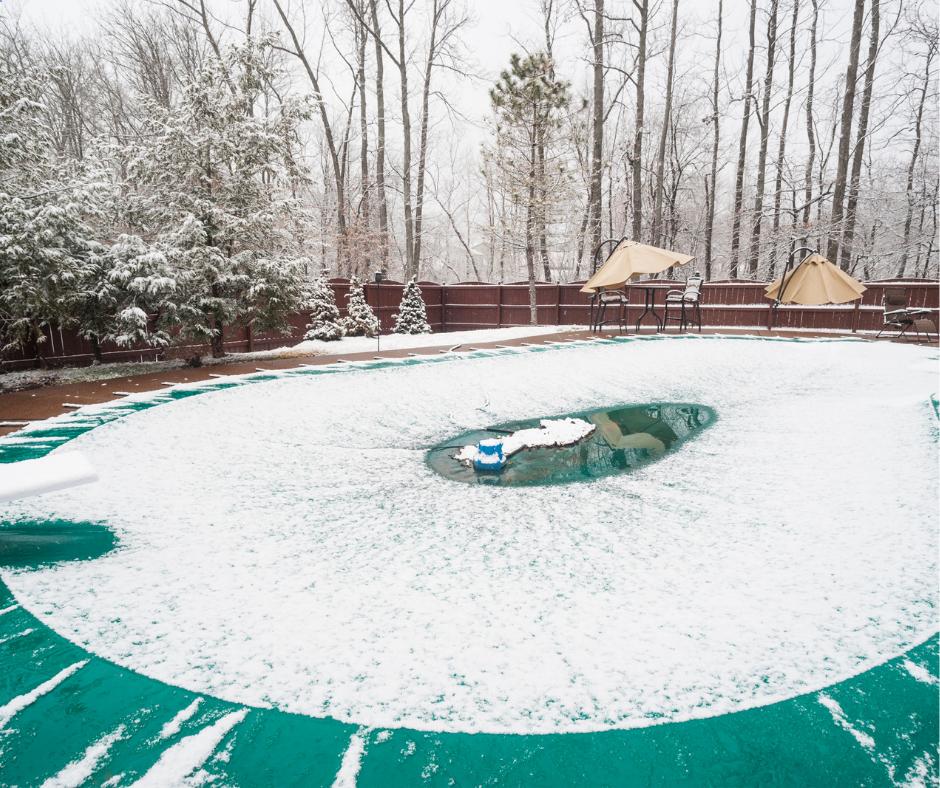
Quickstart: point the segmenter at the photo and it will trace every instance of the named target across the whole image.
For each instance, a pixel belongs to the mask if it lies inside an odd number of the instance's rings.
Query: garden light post
[[[383,271],[379,270],[374,273],[374,279],[377,289],[377,303],[376,308],[378,325],[377,334],[377,352],[380,352],[381,320],[381,306],[380,289],[381,283],[384,278]]]

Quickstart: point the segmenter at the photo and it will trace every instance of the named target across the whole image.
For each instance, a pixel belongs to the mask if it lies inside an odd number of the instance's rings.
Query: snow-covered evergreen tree
[[[214,356],[223,355],[222,327],[250,323],[259,331],[287,328],[287,316],[299,308],[306,296],[303,259],[298,256],[298,236],[304,219],[291,190],[308,179],[298,157],[298,127],[310,116],[307,103],[286,98],[269,104],[258,101],[263,87],[272,84],[278,77],[268,64],[271,40],[251,41],[227,51],[223,60],[210,56],[172,109],[144,99],[149,117],[138,142],[123,151],[132,186],[125,217],[164,257],[175,285],[164,312],[173,316],[182,337],[211,343]]]
[[[420,289],[416,282],[416,278],[412,277],[404,289],[403,294],[393,333],[404,334],[426,334],[433,332],[427,321],[426,309]]]
[[[41,365],[46,338],[42,330],[54,320],[60,325],[74,325],[78,286],[103,251],[86,219],[96,211],[97,192],[93,182],[76,168],[64,167],[55,153],[51,135],[42,118],[42,75],[28,76],[0,65],[0,343],[5,351],[25,347]]]
[[[323,271],[313,283],[306,307],[311,310],[310,322],[307,327],[307,331],[304,338],[310,340],[332,341],[341,339],[346,333],[341,320],[339,310],[335,302],[335,294],[327,279],[326,271]]]
[[[377,336],[379,329],[379,323],[372,309],[367,303],[362,283],[355,276],[350,279],[350,291],[347,296],[348,300],[347,316],[343,322],[347,336],[362,336],[373,337]]]

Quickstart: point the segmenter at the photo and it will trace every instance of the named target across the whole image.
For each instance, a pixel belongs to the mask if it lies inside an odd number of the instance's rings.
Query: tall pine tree
[[[287,328],[287,316],[298,308],[304,299],[303,260],[297,256],[296,228],[304,220],[291,189],[308,178],[298,158],[300,124],[310,116],[306,103],[285,98],[281,103],[259,100],[278,75],[268,65],[271,41],[249,42],[226,52],[223,59],[209,56],[174,108],[168,109],[153,101],[145,102],[150,115],[140,142],[124,150],[132,188],[127,204],[127,219],[164,254],[177,282],[172,312],[182,336],[210,343],[215,356],[223,355],[223,326],[250,324],[259,331]]]
[[[54,321],[63,326],[74,325],[78,287],[104,251],[86,221],[88,216],[97,212],[97,187],[77,168],[63,167],[55,152],[51,134],[43,119],[43,75],[31,76],[13,72],[0,64],[0,344],[4,350],[24,348],[44,367],[45,328]]]

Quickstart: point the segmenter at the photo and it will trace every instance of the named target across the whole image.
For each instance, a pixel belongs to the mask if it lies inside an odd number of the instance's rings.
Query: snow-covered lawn
[[[396,350],[428,347],[461,345],[462,351],[477,343],[498,342],[522,337],[547,335],[563,332],[583,330],[587,327],[574,325],[554,326],[535,326],[411,335],[407,334],[383,334],[378,340],[382,350]],[[377,338],[361,337],[345,337],[340,340],[327,342],[316,340],[304,341],[292,346],[247,354],[231,354],[235,356],[249,356],[253,359],[291,357],[330,354],[349,354],[373,351],[377,348]]]
[[[934,351],[888,344],[685,337],[588,344],[469,357],[450,356],[411,366],[318,372],[209,393],[142,412],[86,433],[59,451],[82,450],[101,475],[97,484],[0,507],[0,518],[54,518],[105,523],[119,535],[119,549],[97,560],[2,573],[18,600],[58,632],[101,656],[162,681],[231,700],[374,726],[458,731],[561,732],[633,727],[731,712],[823,688],[905,651],[937,631],[937,418],[930,398],[937,390],[938,355]],[[556,487],[491,487],[453,483],[434,474],[425,462],[426,449],[475,426],[651,402],[699,403],[715,409],[718,421],[675,452],[630,474]]]

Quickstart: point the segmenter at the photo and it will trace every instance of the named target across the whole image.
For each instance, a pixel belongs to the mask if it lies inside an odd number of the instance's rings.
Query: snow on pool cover
[[[107,523],[120,545],[102,558],[2,573],[18,600],[62,635],[107,659],[168,683],[238,702],[380,727],[515,733],[594,731],[716,715],[789,698],[855,675],[918,644],[937,631],[937,421],[929,398],[935,393],[937,356],[919,349],[860,342],[777,342],[689,338],[573,347],[278,380],[190,397],[95,429],[66,444],[85,453],[102,477],[99,484],[0,507],[0,520],[51,519]],[[452,436],[493,423],[653,401],[700,402],[716,410],[716,424],[674,452],[629,474],[556,487],[471,487],[439,477],[424,463],[425,451]]]

